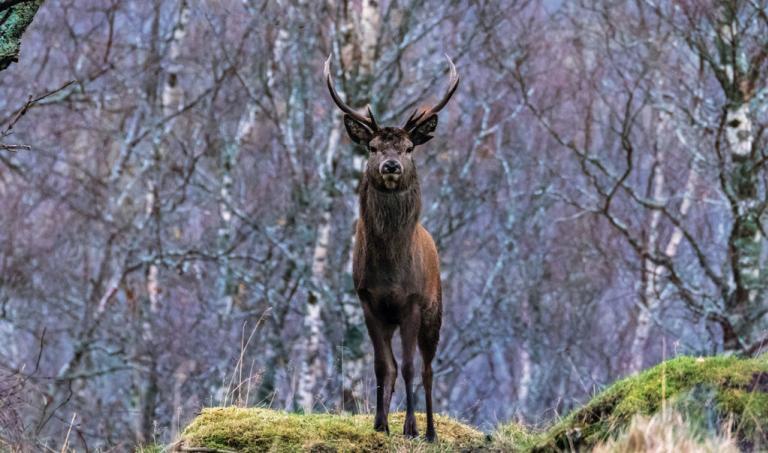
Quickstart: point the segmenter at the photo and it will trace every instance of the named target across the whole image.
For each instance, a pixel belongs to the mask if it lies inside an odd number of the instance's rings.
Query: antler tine
[[[368,127],[373,131],[377,131],[378,127],[370,108],[368,105],[368,118],[360,114],[346,104],[340,97],[336,91],[331,77],[330,66],[332,54],[330,54],[324,65],[324,74],[330,94],[336,105],[345,113],[349,115],[356,120],[362,123]]]
[[[445,53],[445,57],[446,57],[450,66],[449,86],[443,98],[436,106],[432,108],[430,113],[436,113],[440,111],[449,101],[458,87],[459,79],[458,73],[454,64],[451,58]]]
[[[416,127],[423,121],[442,110],[449,101],[457,89],[460,78],[452,60],[446,53],[445,55],[450,66],[449,75],[449,83],[448,88],[442,99],[433,107],[429,109],[421,111],[417,116],[418,110],[412,114],[406,123],[405,129],[409,131],[414,129]]]
[[[421,109],[416,109],[409,117],[405,124],[404,129],[410,130],[417,125],[419,121],[423,118],[426,111]]]
[[[378,126],[376,122],[370,106],[369,104],[367,107],[368,117],[372,126],[374,131],[378,130]]]

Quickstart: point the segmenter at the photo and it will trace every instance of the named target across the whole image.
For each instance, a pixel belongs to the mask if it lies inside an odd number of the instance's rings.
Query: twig
[[[2,136],[8,136],[15,125],[26,112],[37,103],[44,99],[57,93],[65,89],[76,82],[72,80],[67,82],[59,87],[54,89],[34,98],[30,95],[26,103],[14,113],[10,122],[2,133]]]
[[[0,149],[3,149],[8,151],[27,150],[31,150],[31,146],[27,145],[19,144],[4,144],[0,143]]]
[[[61,449],[61,453],[65,453],[67,449],[70,434],[77,415],[78,414],[74,413],[67,432]]]
[[[29,109],[42,100],[65,89],[74,83],[75,81],[71,80],[57,88],[34,98],[30,95],[26,103],[20,108],[14,112],[10,121],[5,129],[0,134],[0,136],[5,137],[9,136],[14,126]],[[32,149],[30,145],[20,144],[0,144],[0,149],[15,152],[19,150],[24,150],[28,151]],[[4,159],[3,158],[2,162],[18,173],[19,171],[12,163]],[[0,4],[0,11],[2,11],[2,4]]]

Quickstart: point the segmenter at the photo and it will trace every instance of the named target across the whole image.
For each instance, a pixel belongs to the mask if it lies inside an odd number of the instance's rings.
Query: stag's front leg
[[[432,362],[435,356],[438,342],[439,342],[439,332],[441,320],[439,314],[436,316],[423,316],[419,334],[419,348],[421,352],[423,368],[422,371],[422,378],[425,394],[426,416],[427,420],[426,439],[430,442],[436,442],[437,436],[434,425],[432,401],[432,383],[433,379]]]
[[[406,416],[403,431],[404,436],[412,438],[419,436],[414,412],[414,399],[412,382],[414,374],[414,358],[420,322],[419,312],[415,312],[402,321],[400,328],[403,353],[402,375],[405,382],[406,396]]]
[[[369,310],[364,310],[366,323],[374,350],[374,368],[377,382],[376,395],[376,414],[374,424],[374,430],[389,434],[388,421],[388,415],[392,392],[397,374],[397,366],[391,348],[391,341],[394,331],[394,327],[380,322],[370,314]]]

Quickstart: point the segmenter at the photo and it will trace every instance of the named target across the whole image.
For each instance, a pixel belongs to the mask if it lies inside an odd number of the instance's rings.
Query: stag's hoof
[[[388,435],[390,434],[388,424],[386,420],[379,420],[377,416],[377,419],[374,424],[374,430],[378,432],[384,432]]]
[[[433,430],[429,430],[428,428],[426,435],[426,440],[431,443],[437,442],[437,436],[435,431]]]
[[[407,415],[404,424],[403,435],[408,438],[416,438],[418,435],[418,431],[415,418],[413,415]]]

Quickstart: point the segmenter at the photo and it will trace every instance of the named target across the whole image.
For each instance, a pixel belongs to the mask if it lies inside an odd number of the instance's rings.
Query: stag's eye
[[[375,153],[377,152],[377,148],[374,146],[369,146],[369,150],[371,153]]]
[[[413,146],[408,146],[410,147],[406,148],[406,153],[411,153],[413,150]]]

